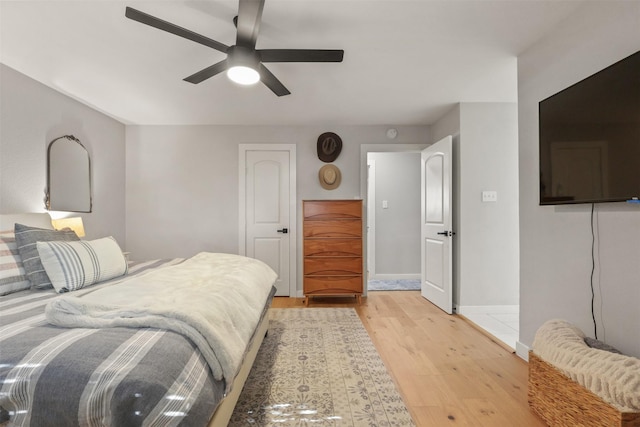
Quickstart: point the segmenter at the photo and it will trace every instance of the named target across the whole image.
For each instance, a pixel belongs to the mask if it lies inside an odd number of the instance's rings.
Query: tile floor
[[[515,350],[517,340],[519,337],[519,307],[508,306],[503,309],[495,309],[490,312],[480,313],[482,312],[464,314],[465,317]]]
[[[421,279],[410,279],[388,280],[381,280],[369,279],[367,285],[369,291],[396,290],[420,290],[421,283]]]

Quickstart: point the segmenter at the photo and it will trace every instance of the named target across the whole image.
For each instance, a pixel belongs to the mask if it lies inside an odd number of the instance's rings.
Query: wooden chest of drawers
[[[303,257],[304,278],[303,289],[306,306],[310,296],[335,296],[354,295],[360,304],[363,287],[363,247],[362,200],[304,200],[303,205],[303,226],[304,242]]]

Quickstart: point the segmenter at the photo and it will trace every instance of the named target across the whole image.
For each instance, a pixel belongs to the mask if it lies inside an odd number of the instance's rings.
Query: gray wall
[[[145,259],[190,256],[200,251],[238,252],[238,145],[252,143],[296,144],[297,157],[298,239],[298,290],[301,290],[302,263],[301,200],[308,199],[360,198],[360,144],[389,144],[386,134],[386,126],[297,127],[285,126],[127,126],[126,160],[127,182],[126,195],[127,247],[133,259]],[[323,163],[317,157],[316,146],[318,135],[330,130],[341,136],[343,143],[342,153],[334,163],[341,169],[342,182],[336,190],[325,190],[319,184],[317,174]],[[423,143],[428,139],[428,127],[422,126],[399,127],[397,142],[410,144]]]
[[[87,240],[113,234],[124,250],[132,252],[131,259],[187,257],[203,250],[238,253],[238,145],[244,143],[284,143],[297,145],[297,169],[298,207],[303,199],[360,198],[360,145],[365,144],[388,144],[387,126],[305,127],[276,126],[262,127],[230,126],[127,126],[19,73],[0,64],[0,87],[2,91],[0,110],[0,213],[44,212],[44,189],[46,185],[46,148],[52,139],[65,134],[73,134],[81,140],[90,153],[93,171],[93,212],[70,216],[83,216]],[[324,164],[317,158],[316,143],[318,135],[328,130],[337,132],[343,138],[343,151],[335,163],[342,170],[342,185],[332,192],[321,188],[317,178],[318,169]],[[400,126],[397,144],[423,144],[429,139],[427,126]],[[298,255],[299,284],[302,273],[300,253]],[[301,213],[299,209],[297,224],[301,230]],[[60,212],[52,212],[53,216],[68,216]]]
[[[90,154],[92,170],[93,213],[67,215],[61,212],[52,212],[52,216],[82,216],[87,240],[112,234],[122,247],[125,243],[125,199],[124,195],[125,181],[125,125],[21,74],[0,63],[0,180],[0,213],[44,212],[44,190],[46,186],[46,170],[47,148],[50,141],[62,135],[71,134],[79,138]]]
[[[588,2],[562,26],[519,57],[520,262],[521,270],[520,341],[530,347],[537,329],[548,319],[562,318],[572,322],[590,336],[594,334],[590,311],[591,299],[590,283],[591,257],[590,205],[555,207],[538,205],[538,102],[640,49],[640,1],[624,2]],[[598,232],[595,280],[596,299],[595,303],[599,338],[632,355],[640,358],[640,282],[640,207],[623,203],[596,205]]]
[[[419,278],[421,269],[420,258],[420,223],[421,219],[420,202],[421,198],[420,191],[420,153],[370,153],[368,158],[375,161],[375,177],[369,177],[375,180],[375,276],[389,279],[398,278],[408,278],[407,275]],[[382,204],[385,199],[388,203],[388,208],[384,209]]]
[[[460,103],[432,127],[433,143],[449,134],[454,135],[453,172],[454,246],[454,303],[463,314],[465,307],[478,306],[517,305],[519,300],[518,278],[518,235],[517,106],[513,103]],[[487,190],[497,191],[497,202],[483,203],[481,197],[482,192]]]

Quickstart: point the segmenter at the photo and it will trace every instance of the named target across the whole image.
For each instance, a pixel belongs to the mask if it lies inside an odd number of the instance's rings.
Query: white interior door
[[[241,181],[240,192],[244,202],[240,205],[241,229],[240,254],[261,260],[268,264],[278,275],[275,285],[277,289],[276,296],[295,296],[295,176],[292,177],[292,159],[295,160],[295,150],[292,157],[291,150],[245,149],[241,148],[244,162],[244,177]]]
[[[446,312],[451,314],[453,305],[452,278],[452,197],[451,193],[452,171],[452,137],[448,136],[422,151],[421,158],[421,258],[421,295]]]

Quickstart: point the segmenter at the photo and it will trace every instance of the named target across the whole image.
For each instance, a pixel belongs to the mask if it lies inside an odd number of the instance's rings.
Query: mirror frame
[[[91,177],[92,175],[91,162],[88,150],[86,148],[74,135],[65,135],[52,140],[49,144],[47,150],[47,185],[45,191],[45,208],[50,211],[53,210],[57,211],[78,212],[88,213],[92,212],[92,181]],[[57,206],[51,207],[51,177],[52,173],[51,154],[52,147],[55,142],[60,140],[65,139],[76,143],[86,154],[87,165],[88,197],[88,210],[84,210],[83,207],[61,208],[55,207]],[[56,169],[56,164],[52,166]],[[84,175],[84,170],[80,172]],[[84,199],[81,204],[85,204]]]

